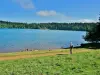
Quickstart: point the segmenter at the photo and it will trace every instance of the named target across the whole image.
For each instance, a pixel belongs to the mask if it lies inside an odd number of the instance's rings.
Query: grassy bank
[[[46,56],[54,56],[58,54],[69,54],[69,49],[59,49],[55,50],[42,50],[38,51],[40,50],[30,51],[19,52],[5,53],[0,53],[0,61],[3,60],[13,60],[27,58],[39,57]],[[75,49],[74,47],[73,52],[73,53],[86,52],[90,51],[91,50],[81,49],[83,48],[79,49]]]
[[[55,56],[40,57],[38,58],[28,58],[24,59],[12,60],[0,61],[0,75],[100,75],[100,51],[98,50],[94,50],[92,51],[80,53],[76,53],[72,55],[58,54]],[[24,54],[25,52],[21,53],[18,54]],[[56,50],[56,52],[60,52],[58,51]],[[80,49],[80,50],[84,50],[83,49]],[[88,49],[84,49],[85,50],[86,50]],[[13,52],[12,54],[14,54]],[[66,53],[66,50],[65,51]]]
[[[66,52],[68,52],[68,49],[57,49],[53,50],[38,50],[26,51],[16,52],[4,53],[0,53],[0,57],[4,57],[15,56],[26,55],[30,55],[41,54],[50,53],[63,52],[61,51]]]
[[[51,50],[36,50],[30,51],[16,52],[4,53],[0,53],[0,57],[9,57],[14,56],[27,55],[33,55],[40,54],[53,53],[65,52],[69,52],[69,49],[55,49]],[[78,48],[79,49],[75,48],[74,47],[73,52],[89,51],[91,49]]]

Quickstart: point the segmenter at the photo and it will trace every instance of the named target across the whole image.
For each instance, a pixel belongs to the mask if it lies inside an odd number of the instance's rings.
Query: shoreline
[[[51,56],[61,55],[65,55],[70,54],[69,51],[69,49],[55,49],[57,50],[48,51],[48,50],[34,51],[30,51],[18,52],[4,53],[0,53],[0,61],[7,60],[15,60],[19,59],[32,58],[40,57]],[[92,50],[81,48],[78,49],[74,48],[73,50],[73,54],[76,53],[86,52],[90,52]]]
[[[1,53],[12,53],[21,52],[25,52],[38,51],[49,51],[62,49],[69,49],[67,48],[57,48],[45,49],[30,49],[26,48],[27,49],[14,50],[16,51],[12,50],[14,51],[10,51],[0,52]],[[1,49],[1,51],[2,51],[2,50]]]
[[[67,50],[71,48],[69,47],[65,48],[67,47],[62,47],[60,48],[55,48],[43,49],[27,49],[29,48],[22,50],[10,51],[4,52],[0,52],[1,53],[15,53],[22,52],[26,52],[39,51],[46,51],[59,50],[66,50],[67,48]],[[75,46],[77,47],[72,47],[75,48],[83,48],[80,46]]]

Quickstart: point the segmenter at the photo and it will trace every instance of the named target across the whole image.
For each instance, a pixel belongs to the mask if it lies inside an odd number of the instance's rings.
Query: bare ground
[[[26,55],[21,55],[9,56],[2,56],[0,57],[0,61],[9,60],[24,59],[25,58],[31,58],[35,57],[33,58],[37,57],[50,56],[54,56],[60,54],[69,54],[68,50],[67,52],[59,51],[61,52],[52,52],[48,53],[50,52],[46,53],[42,53],[36,54],[32,54],[28,55],[30,54]],[[87,52],[91,51],[89,50],[76,50],[74,51],[72,52],[74,53]]]

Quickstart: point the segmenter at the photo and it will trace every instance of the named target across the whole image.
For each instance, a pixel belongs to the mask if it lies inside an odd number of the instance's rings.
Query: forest
[[[89,31],[95,27],[96,27],[97,23],[54,23],[56,22],[48,23],[28,23],[14,22],[4,21],[0,20],[0,28],[6,28],[13,29],[11,28],[24,29],[43,29],[56,30],[67,30],[80,31]]]

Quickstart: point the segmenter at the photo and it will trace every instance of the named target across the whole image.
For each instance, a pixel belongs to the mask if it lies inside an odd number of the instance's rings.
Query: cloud
[[[80,22],[85,23],[97,22],[96,20],[88,19],[79,19],[81,20],[76,20],[76,22]]]
[[[27,9],[33,9],[34,8],[34,4],[33,4],[32,0],[13,0],[16,1],[22,8]]]
[[[41,20],[41,21],[46,22],[64,22],[68,23],[79,22],[77,23],[81,22],[84,23],[88,23],[95,22],[93,23],[97,22],[97,20],[91,19],[83,19],[85,18],[81,19],[70,16],[67,15],[60,12],[57,12],[53,10],[48,10],[50,11],[46,10],[42,10],[35,13],[39,16],[40,16]],[[43,17],[47,17],[48,18],[43,18]]]
[[[47,17],[45,16],[56,16],[57,14],[57,12],[52,10],[50,11],[44,10],[42,11],[41,11],[35,13],[39,16]]]
[[[73,18],[69,16],[60,12],[59,12],[52,10],[42,10],[35,13],[43,20],[44,19],[45,19],[46,22],[66,22],[70,19],[71,19]],[[43,18],[44,16],[45,18]]]

